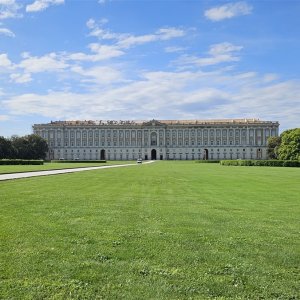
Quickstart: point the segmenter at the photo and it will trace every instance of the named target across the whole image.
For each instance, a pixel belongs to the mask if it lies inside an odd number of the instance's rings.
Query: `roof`
[[[49,122],[51,123],[41,124],[35,124],[34,126],[42,125],[45,126],[53,125],[54,126],[74,126],[109,125],[116,125],[120,126],[125,125],[123,126],[130,125],[164,125],[215,125],[220,124],[224,125],[235,124],[264,124],[268,123],[277,124],[279,123],[276,121],[264,121],[254,118],[247,119],[214,119],[200,120],[196,119],[192,120],[136,120],[79,120],[54,121]]]

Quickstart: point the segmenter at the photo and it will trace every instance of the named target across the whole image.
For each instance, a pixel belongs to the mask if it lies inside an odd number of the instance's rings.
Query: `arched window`
[[[154,132],[152,132],[151,135],[151,146],[156,146],[157,144],[157,134]]]

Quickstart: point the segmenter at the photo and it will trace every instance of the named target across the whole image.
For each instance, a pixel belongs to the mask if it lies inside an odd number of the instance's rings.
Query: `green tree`
[[[0,137],[0,159],[7,158],[13,158],[15,154],[15,153],[14,149],[10,140],[5,138],[1,136]]]
[[[281,138],[279,137],[269,137],[268,140],[268,146],[267,150],[268,158],[271,159],[277,159],[278,153],[278,149],[281,143]]]
[[[47,142],[44,139],[37,135],[31,134],[33,135],[29,135],[22,137],[15,136],[11,138],[11,141],[13,146],[16,150],[16,158],[23,159],[45,159],[48,148]]]
[[[300,159],[300,128],[297,128],[293,129],[287,130],[282,133],[280,137],[281,139],[281,143],[279,147],[278,148],[278,158],[282,160],[296,160]]]
[[[46,141],[41,137],[38,135],[33,134],[26,136],[26,137],[30,145],[32,153],[33,153],[33,159],[45,159],[47,151],[48,151],[48,145]]]

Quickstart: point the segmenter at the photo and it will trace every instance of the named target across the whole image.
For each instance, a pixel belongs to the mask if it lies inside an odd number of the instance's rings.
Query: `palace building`
[[[279,123],[275,121],[262,121],[258,119],[223,119],[218,120],[162,120],[140,121],[56,121],[45,124],[33,124],[33,132],[47,141],[49,146],[48,159],[83,160],[135,160],[139,158],[146,160],[201,160],[238,159],[267,159],[267,139],[272,136],[278,136]]]

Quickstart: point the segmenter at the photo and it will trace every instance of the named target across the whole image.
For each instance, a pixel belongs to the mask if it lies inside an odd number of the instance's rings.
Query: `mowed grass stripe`
[[[157,162],[150,165],[141,165],[131,168],[109,169],[49,177],[34,178],[0,183],[1,203],[0,217],[1,254],[0,277],[0,298],[41,299],[185,299],[297,299],[299,295],[297,287],[299,280],[299,188],[300,170],[292,168],[234,167],[224,167],[213,164],[196,164],[192,162]]]
[[[47,162],[42,165],[0,165],[0,174],[18,173],[23,172],[31,172],[38,171],[51,170],[55,170],[73,168],[87,167],[98,166],[114,165],[117,164],[136,163],[133,161],[109,161],[105,163],[93,163],[86,161],[88,162],[80,163],[67,163],[61,162],[63,163],[49,163]]]

